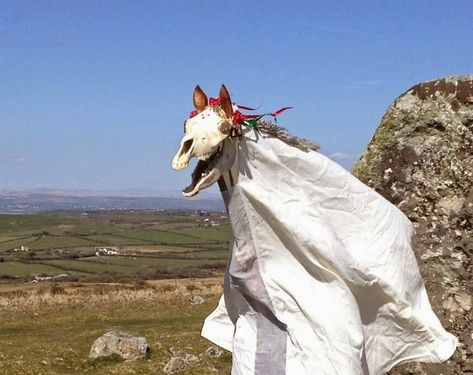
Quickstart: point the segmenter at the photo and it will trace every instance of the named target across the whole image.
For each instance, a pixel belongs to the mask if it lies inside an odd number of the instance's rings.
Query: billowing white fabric
[[[302,151],[277,139],[248,132],[241,141],[238,156],[238,183],[223,194],[229,213],[234,239],[230,263],[225,278],[224,294],[217,308],[205,321],[202,335],[222,347],[233,352],[233,374],[331,374],[383,374],[395,365],[407,361],[440,362],[450,357],[455,349],[458,340],[444,330],[431,308],[411,246],[413,226],[401,211],[338,165],[319,153]]]

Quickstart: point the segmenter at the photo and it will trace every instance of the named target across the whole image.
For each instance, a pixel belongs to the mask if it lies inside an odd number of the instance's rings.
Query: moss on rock
[[[471,288],[473,241],[473,75],[443,78],[418,84],[397,98],[388,109],[367,148],[353,168],[353,174],[400,208],[412,221],[416,229],[415,250],[433,307],[445,327],[459,337],[461,344],[451,361],[436,365],[409,365],[393,370],[391,374],[461,374],[473,367],[471,360],[473,356],[471,305]]]

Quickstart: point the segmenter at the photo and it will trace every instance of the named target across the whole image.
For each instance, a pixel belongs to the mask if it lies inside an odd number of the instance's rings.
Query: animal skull
[[[232,121],[233,115],[233,106],[227,89],[222,85],[219,95],[220,103],[215,105],[209,105],[207,97],[200,87],[196,86],[193,99],[197,114],[186,121],[184,125],[185,135],[180,143],[180,147],[172,162],[172,168],[178,170],[186,168],[193,156],[199,160],[192,174],[192,183],[183,190],[183,195],[190,197],[195,195],[200,191],[212,185],[227,171],[232,167],[235,158],[236,148],[233,140],[229,138],[230,131],[233,125]]]

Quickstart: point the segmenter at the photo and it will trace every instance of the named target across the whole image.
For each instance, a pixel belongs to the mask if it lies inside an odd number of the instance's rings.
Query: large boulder
[[[131,335],[126,333],[114,331],[111,331],[96,339],[92,346],[89,356],[90,359],[95,359],[101,357],[106,357],[115,354],[126,360],[134,360],[145,357],[149,349],[145,338]]]
[[[459,338],[460,344],[452,359],[442,364],[430,365],[409,364],[395,369],[390,374],[473,374],[472,310],[472,292],[471,288],[473,241],[473,75],[449,77],[418,84],[396,99],[388,109],[367,148],[352,170],[353,174],[401,209],[410,219],[416,228],[415,251],[431,302],[444,327]]]

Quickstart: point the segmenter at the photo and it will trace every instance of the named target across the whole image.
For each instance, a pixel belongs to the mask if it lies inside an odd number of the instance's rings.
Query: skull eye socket
[[[186,127],[187,121],[184,121],[183,128],[184,134],[186,134]]]
[[[224,134],[228,135],[230,131],[230,123],[227,121],[222,121],[218,126],[219,131],[223,134]]]

